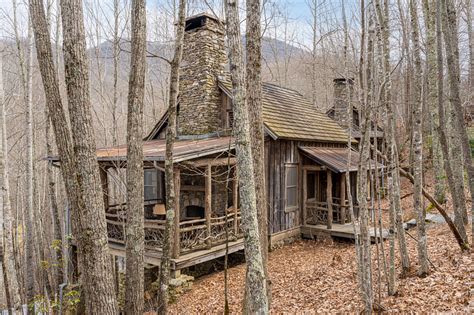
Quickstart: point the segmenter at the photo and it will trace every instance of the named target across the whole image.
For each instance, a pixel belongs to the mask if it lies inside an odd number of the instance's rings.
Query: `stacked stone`
[[[200,135],[215,132],[222,128],[223,124],[222,105],[221,94],[218,87],[217,76],[222,75],[227,63],[227,58],[224,43],[224,26],[218,20],[207,15],[203,15],[195,18],[201,19],[199,26],[186,31],[184,41],[183,59],[180,69],[180,89],[178,123],[178,135]]]
[[[353,94],[353,79],[346,80],[345,78],[338,78],[334,80],[334,118],[339,124],[339,125],[345,129],[349,129],[349,122],[348,111],[349,101],[352,95],[347,95],[348,93],[347,84],[349,84],[349,94]]]

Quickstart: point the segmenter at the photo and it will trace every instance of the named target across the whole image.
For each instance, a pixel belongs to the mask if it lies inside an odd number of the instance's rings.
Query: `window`
[[[145,201],[150,200],[157,200],[158,198],[158,171],[154,169],[145,169],[144,172],[144,199]]]
[[[298,170],[297,165],[286,165],[286,210],[291,210],[298,207]]]
[[[316,173],[312,172],[308,172],[307,175],[307,194],[306,199],[315,199],[316,197]]]

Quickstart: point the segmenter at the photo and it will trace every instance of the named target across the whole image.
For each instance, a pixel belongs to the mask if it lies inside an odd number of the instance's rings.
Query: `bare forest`
[[[474,313],[474,41],[474,0],[13,0],[0,0],[0,314],[240,314],[321,313]]]

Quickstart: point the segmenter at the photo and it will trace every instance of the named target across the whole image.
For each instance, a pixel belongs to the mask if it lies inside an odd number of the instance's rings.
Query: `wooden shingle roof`
[[[263,114],[263,118],[266,129],[272,136],[282,139],[315,141],[328,142],[347,142],[348,135],[339,125],[315,107],[299,93],[296,91],[268,83],[263,83],[262,90]],[[232,86],[229,81],[219,78],[219,86],[230,98]]]

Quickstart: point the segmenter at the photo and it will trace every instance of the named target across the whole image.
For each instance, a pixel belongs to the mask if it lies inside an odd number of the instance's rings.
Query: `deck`
[[[181,255],[177,258],[171,258],[171,267],[172,270],[179,270],[198,264],[224,256],[226,252],[226,244],[220,244],[209,249],[205,249]],[[144,257],[145,263],[152,266],[159,266],[162,255],[161,251],[146,249]],[[125,257],[125,245],[115,242],[109,242],[109,249],[111,254],[120,257]],[[242,238],[228,243],[228,253],[230,254],[244,249],[243,240]]]
[[[304,237],[308,238],[312,238],[319,235],[325,235],[329,236],[350,239],[355,239],[353,225],[352,223],[342,224],[337,224],[332,224],[332,229],[328,229],[327,225],[318,224],[316,225],[306,225],[301,227],[301,233]],[[386,229],[383,229],[382,234],[383,239],[388,238],[390,232]],[[375,239],[375,232],[374,228],[370,228],[369,232],[371,237],[374,242]],[[379,236],[379,232],[377,229],[377,236]]]

